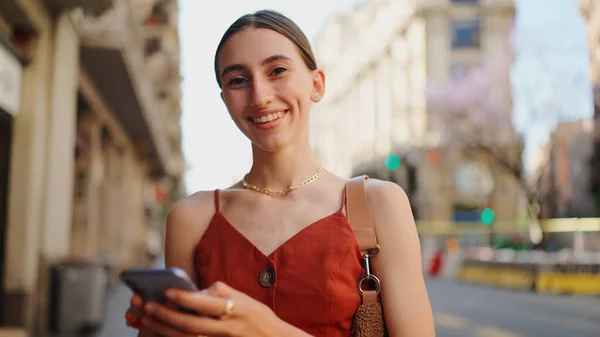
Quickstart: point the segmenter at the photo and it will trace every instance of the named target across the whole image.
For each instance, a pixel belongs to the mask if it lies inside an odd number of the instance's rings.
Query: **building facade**
[[[1,262],[0,333],[5,325],[21,332],[20,336],[45,336],[47,332],[49,296],[49,267],[66,260],[113,261],[115,274],[125,267],[147,265],[151,257],[161,252],[165,209],[184,192],[182,181],[185,165],[181,149],[179,69],[178,7],[177,0],[79,0],[71,1],[7,0],[0,4],[0,102],[0,234]]]
[[[552,134],[548,145],[545,149],[548,160],[542,164],[543,173],[541,185],[543,216],[547,218],[560,218],[595,217],[600,216],[597,212],[593,192],[590,187],[590,180],[594,173],[589,163],[593,153],[593,118],[571,122],[560,122]]]
[[[451,85],[475,73],[496,55],[504,55],[509,51],[515,8],[512,0],[439,0],[389,1],[368,1],[352,10],[332,17],[315,42],[316,58],[328,77],[325,99],[316,105],[311,117],[311,143],[323,165],[343,177],[366,173],[373,177],[396,181],[408,192],[416,218],[426,221],[471,221],[482,208],[491,207],[496,211],[497,220],[515,224],[519,189],[515,181],[481,152],[468,150],[463,142],[445,137],[447,124],[439,125],[427,88],[433,83]],[[486,144],[492,148],[502,148],[514,159],[521,157],[522,145],[509,122],[504,125],[471,125],[466,132],[484,136],[491,134],[499,135]],[[512,102],[509,75],[507,66],[495,76],[490,86],[495,107],[504,120],[511,120]],[[384,162],[389,155],[397,155],[402,162],[398,169],[390,171]]]
[[[592,190],[595,195],[597,209],[600,210],[600,39],[600,6],[597,1],[591,0],[582,0],[580,6],[580,12],[586,21],[588,45],[590,56],[590,65],[591,81],[593,86],[594,108],[594,144],[593,154],[591,162],[591,186]]]

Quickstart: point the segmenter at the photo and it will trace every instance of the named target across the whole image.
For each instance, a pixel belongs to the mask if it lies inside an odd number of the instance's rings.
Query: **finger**
[[[217,297],[205,293],[197,292],[182,291],[173,289],[166,292],[170,301],[181,307],[190,309],[202,315],[206,315],[214,317],[222,316],[225,312],[228,299]],[[239,300],[230,299],[229,300],[234,301],[234,308]]]
[[[162,322],[157,319],[155,319],[147,316],[142,319],[142,324],[153,332],[158,336],[179,337],[194,337],[199,336],[194,333],[190,333],[179,330],[173,327],[169,326]]]
[[[245,293],[237,291],[233,288],[222,282],[216,281],[218,282],[213,283],[210,287],[206,289],[207,293],[213,296],[224,298],[237,299],[245,299],[250,298]]]
[[[171,309],[177,310],[176,309],[178,308],[177,304],[169,300],[168,300],[163,304],[167,307]]]
[[[144,302],[141,296],[137,295],[133,295],[131,298],[131,305],[135,307],[139,307],[143,306],[143,302]]]
[[[196,292],[202,294],[209,295],[221,298],[234,299],[239,299],[243,300],[252,299],[248,295],[242,292],[238,291],[222,282],[217,281],[209,287]],[[184,292],[186,290],[175,289],[177,288],[173,288],[169,289],[177,293]],[[169,293],[167,291],[167,299]]]
[[[150,325],[156,332],[168,336],[172,335],[167,333],[182,333],[186,336],[190,334],[194,336],[203,335],[227,335],[227,333],[235,323],[231,321],[223,321],[213,318],[183,313],[169,308],[165,306],[153,303],[146,306],[147,312],[150,316],[145,317]],[[178,334],[172,336],[179,336]]]
[[[143,315],[143,307],[144,303],[141,297],[137,295],[133,295],[131,299],[130,304],[130,309],[131,313],[138,317],[144,316]]]

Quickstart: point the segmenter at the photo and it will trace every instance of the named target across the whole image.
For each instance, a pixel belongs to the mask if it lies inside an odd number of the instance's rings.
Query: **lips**
[[[274,128],[278,126],[282,121],[289,111],[289,110],[285,109],[285,110],[278,109],[276,110],[264,111],[258,116],[248,117],[247,120],[251,122],[254,126],[261,130],[269,130]]]
[[[273,110],[271,111],[267,111],[263,112],[260,116],[252,117],[248,117],[247,119],[255,124],[264,124],[276,121],[282,118],[288,111],[289,110]]]
[[[279,118],[283,117],[284,113],[285,112],[279,111],[281,112],[271,113],[267,115],[264,115],[260,117],[256,117],[252,118],[252,121],[256,124],[261,124],[275,120],[279,119]]]

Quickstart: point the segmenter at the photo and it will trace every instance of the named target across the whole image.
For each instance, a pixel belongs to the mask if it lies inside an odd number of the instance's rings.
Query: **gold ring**
[[[235,305],[234,301],[230,299],[226,299],[225,306],[223,313],[220,317],[222,319],[226,319],[233,315],[233,313]]]

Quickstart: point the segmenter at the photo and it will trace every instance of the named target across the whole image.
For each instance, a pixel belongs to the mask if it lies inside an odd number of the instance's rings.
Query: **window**
[[[480,47],[480,20],[475,20],[473,21],[452,21],[452,30],[453,34],[452,41],[452,48],[459,48]]]
[[[453,221],[458,222],[473,222],[471,223],[479,222],[480,218],[480,213],[478,205],[467,205],[458,203],[453,205]]]

